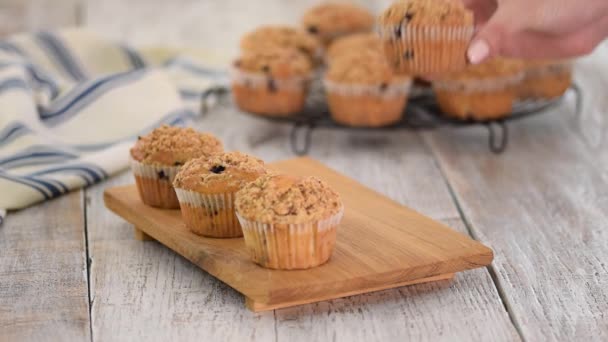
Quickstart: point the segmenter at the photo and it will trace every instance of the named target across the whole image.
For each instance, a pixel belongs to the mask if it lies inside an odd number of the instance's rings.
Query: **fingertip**
[[[472,42],[467,51],[467,58],[471,64],[478,64],[482,62],[487,59],[490,55],[490,47],[487,41],[481,38],[482,39],[477,39]]]

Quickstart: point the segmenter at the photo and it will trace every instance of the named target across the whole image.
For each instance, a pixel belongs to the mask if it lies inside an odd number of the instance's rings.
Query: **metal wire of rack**
[[[512,114],[499,119],[485,120],[461,120],[448,117],[442,114],[432,94],[424,91],[416,97],[409,100],[405,115],[402,120],[392,125],[372,128],[364,127],[353,127],[340,124],[332,120],[321,90],[314,90],[302,112],[286,117],[276,117],[251,114],[259,118],[272,121],[292,124],[290,135],[290,142],[292,150],[296,155],[306,155],[309,151],[312,144],[312,135],[314,130],[318,128],[350,130],[356,131],[425,130],[448,126],[456,127],[485,126],[488,131],[488,145],[491,152],[499,154],[505,151],[508,144],[508,122],[519,120],[545,112],[560,105],[563,101],[565,95],[559,98],[550,100],[540,100],[534,99],[515,102]],[[201,96],[201,115],[207,115],[210,101],[228,93],[228,89],[221,87],[217,87],[208,90]],[[583,95],[580,87],[573,83],[569,90],[574,93],[576,116],[581,113]]]

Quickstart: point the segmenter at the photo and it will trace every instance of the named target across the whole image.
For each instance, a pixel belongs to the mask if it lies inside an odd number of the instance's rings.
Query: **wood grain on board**
[[[339,228],[336,247],[330,262],[322,266],[307,270],[295,271],[281,271],[265,269],[252,263],[241,239],[213,239],[196,236],[184,226],[179,210],[161,210],[145,206],[140,200],[134,186],[111,188],[106,191],[104,198],[108,207],[144,232],[183,256],[242,293],[256,304],[248,307],[257,309],[270,308],[329,299],[385,288],[400,286],[405,283],[485,266],[492,261],[492,251],[479,243],[387,198],[324,166],[320,163],[308,158],[299,158],[272,164],[273,169],[297,175],[315,175],[327,181],[341,196],[346,209],[344,218]]]

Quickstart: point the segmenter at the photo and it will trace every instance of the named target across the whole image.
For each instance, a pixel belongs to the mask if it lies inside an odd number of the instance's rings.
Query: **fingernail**
[[[484,39],[479,39],[472,43],[467,52],[467,56],[471,64],[478,64],[484,60],[489,56],[490,49],[488,44]]]

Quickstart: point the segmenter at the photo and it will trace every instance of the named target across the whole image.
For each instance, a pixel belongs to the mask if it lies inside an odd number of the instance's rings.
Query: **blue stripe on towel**
[[[38,32],[36,36],[41,45],[48,51],[51,58],[61,67],[76,81],[81,81],[87,78],[85,73],[81,68],[79,62],[63,44],[60,39],[53,34],[48,32]]]
[[[131,71],[123,73],[111,75],[97,80],[86,88],[80,89],[73,93],[66,95],[70,100],[61,107],[56,109],[52,108],[42,109],[39,114],[42,120],[49,125],[53,125],[64,121],[76,115],[78,111],[92,103],[104,94],[120,85],[138,80],[145,74],[145,70],[139,70],[137,71]],[[61,102],[67,102],[62,99]]]
[[[35,190],[36,190],[43,195],[44,199],[48,199],[52,198],[52,193],[48,192],[46,188],[41,186],[35,182],[30,181],[30,180],[19,177],[16,177],[0,171],[0,178],[3,178],[8,180],[14,182],[29,186],[31,188]]]
[[[100,182],[102,180],[108,178],[108,176],[106,172],[100,168],[94,165],[88,164],[74,164],[76,165],[65,166],[50,168],[30,174],[29,176],[38,176],[56,173],[75,173],[79,176],[83,178],[88,185]]]
[[[147,65],[146,64],[144,60],[138,52],[134,50],[127,46],[123,46],[120,48],[122,48],[134,69],[139,69],[143,68]]]
[[[19,122],[10,123],[1,130],[0,131],[0,144],[5,144],[13,140],[18,137],[31,132],[29,128],[23,124]]]
[[[0,50],[6,51],[6,52],[22,56],[25,56],[25,54],[19,47],[12,43],[7,41],[0,41]]]
[[[9,90],[13,90],[16,89],[29,91],[31,90],[29,86],[25,80],[18,78],[9,78],[0,82],[0,95],[4,92]]]

